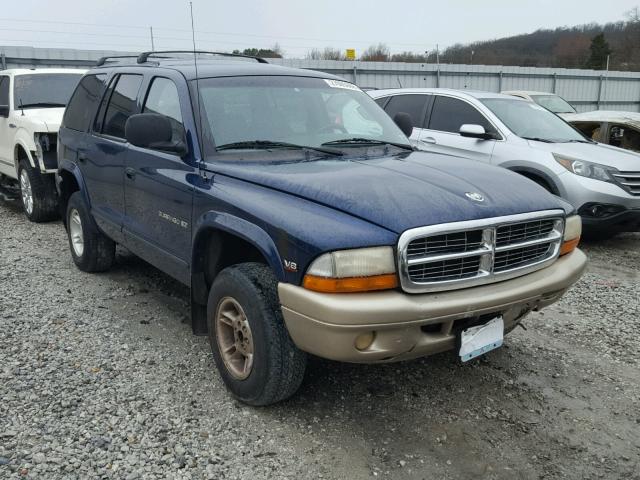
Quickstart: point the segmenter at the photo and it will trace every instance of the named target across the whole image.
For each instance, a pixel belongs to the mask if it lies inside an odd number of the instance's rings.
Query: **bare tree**
[[[330,47],[326,47],[322,50],[315,48],[308,52],[306,56],[307,59],[316,60],[345,60],[346,56],[338,49]]]
[[[383,43],[379,43],[378,45],[374,45],[370,46],[364,51],[360,57],[360,60],[365,61],[377,61],[386,62],[390,60],[390,51],[388,47]]]

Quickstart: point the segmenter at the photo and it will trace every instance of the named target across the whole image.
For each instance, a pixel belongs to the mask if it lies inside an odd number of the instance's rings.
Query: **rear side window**
[[[429,96],[425,95],[398,95],[391,98],[391,99],[384,109],[392,119],[398,113],[402,112],[410,115],[412,120],[412,125],[418,128],[422,128],[423,121]]]
[[[170,121],[172,125],[172,141],[182,141],[184,136],[183,122],[178,92],[177,88],[174,82],[166,78],[158,77],[153,80],[148,92],[143,111],[143,113],[154,113],[166,116]]]
[[[10,85],[10,77],[5,75],[0,77],[0,105],[9,105]]]
[[[73,130],[86,131],[95,115],[98,105],[106,87],[105,82],[107,77],[106,73],[96,75],[86,75],[80,82],[70,100],[64,115],[63,122],[63,126]]]
[[[495,133],[495,129],[483,115],[473,106],[461,100],[449,97],[441,96],[436,96],[429,124],[429,129],[446,132],[459,133],[460,127],[464,124],[474,124],[483,126],[487,132]]]
[[[125,130],[125,124],[128,118],[136,111],[137,105],[136,99],[142,82],[142,75],[123,74],[119,77],[109,100],[102,125],[102,133],[111,136],[119,138],[124,138]]]

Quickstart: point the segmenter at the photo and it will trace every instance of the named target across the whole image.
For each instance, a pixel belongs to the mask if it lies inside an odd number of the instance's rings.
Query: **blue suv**
[[[234,396],[251,405],[266,405],[290,397],[302,382],[308,353],[340,361],[369,363],[398,361],[455,349],[463,362],[501,345],[504,333],[513,329],[527,313],[557,301],[582,274],[587,258],[577,247],[582,223],[569,204],[516,173],[447,155],[414,151],[405,135],[411,127],[408,115],[400,112],[393,120],[359,87],[329,74],[270,65],[262,59],[213,53],[148,52],[131,59],[104,59],[82,78],[67,107],[59,135],[57,184],[73,262],[83,271],[96,272],[110,268],[118,244],[190,287],[192,328],[195,334],[208,335],[218,371]]]

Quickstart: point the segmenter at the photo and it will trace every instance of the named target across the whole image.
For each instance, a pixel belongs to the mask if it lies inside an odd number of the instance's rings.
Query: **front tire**
[[[32,168],[27,159],[23,159],[19,161],[18,174],[18,178],[22,203],[25,214],[30,221],[38,223],[53,220],[57,218],[59,214],[58,209],[58,200],[52,175],[46,174],[44,175]]]
[[[209,338],[215,363],[226,386],[235,397],[245,403],[256,406],[269,405],[288,398],[297,391],[303,379],[306,365],[306,354],[296,347],[288,334],[281,311],[277,293],[277,280],[268,266],[256,263],[245,263],[228,267],[218,274],[210,290],[207,311]]]
[[[115,257],[115,243],[98,229],[80,192],[74,192],[69,199],[66,214],[66,224],[70,250],[74,262],[79,269],[86,272],[98,272],[108,270],[111,266]]]

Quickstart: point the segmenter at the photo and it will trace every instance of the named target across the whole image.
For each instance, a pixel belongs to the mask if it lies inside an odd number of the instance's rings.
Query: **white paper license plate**
[[[487,352],[502,346],[504,333],[504,323],[502,317],[497,317],[482,325],[471,327],[460,332],[460,349],[459,354],[461,361],[465,362],[481,355]]]

